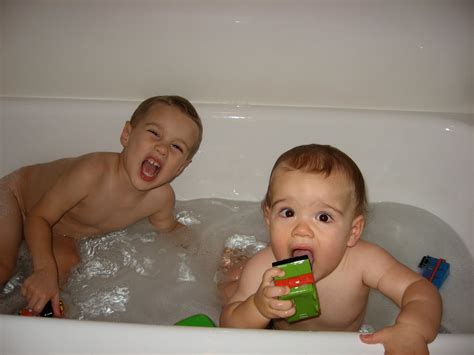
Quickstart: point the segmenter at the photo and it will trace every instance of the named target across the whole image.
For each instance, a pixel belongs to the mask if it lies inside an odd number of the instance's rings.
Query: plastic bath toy
[[[426,278],[431,282],[439,289],[448,276],[449,274],[450,264],[446,262],[446,260],[441,258],[437,259],[428,255],[422,258],[420,262],[418,267],[421,268],[422,276]]]
[[[215,323],[206,315],[202,314],[197,314],[186,318],[176,323],[175,324],[175,325],[182,326],[187,326],[206,327],[216,327]]]
[[[49,317],[53,317],[53,311],[51,301],[48,301],[39,315],[35,315],[34,312],[30,309],[26,308],[21,310],[18,314],[22,316],[28,316]],[[64,314],[64,305],[62,301],[60,299],[59,304],[61,316]]]
[[[300,320],[321,315],[319,301],[316,289],[310,261],[307,255],[282,260],[272,263],[272,267],[277,267],[285,271],[285,276],[281,277],[276,277],[274,282],[276,286],[290,286],[290,294],[278,297],[283,300],[291,300],[295,301],[296,311],[294,315],[285,319],[291,323]]]

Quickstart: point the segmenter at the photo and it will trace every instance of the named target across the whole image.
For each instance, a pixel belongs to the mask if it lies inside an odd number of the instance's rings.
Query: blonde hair
[[[295,170],[300,170],[305,172],[321,174],[328,176],[334,171],[338,171],[344,173],[354,185],[356,205],[355,214],[365,214],[367,209],[367,200],[365,183],[362,173],[356,164],[348,155],[336,148],[329,145],[309,144],[295,147],[287,151],[280,156],[275,163],[272,169],[266,194],[262,204],[262,208],[270,207],[272,199],[271,192],[271,187],[274,173],[277,168],[282,168],[290,171]]]

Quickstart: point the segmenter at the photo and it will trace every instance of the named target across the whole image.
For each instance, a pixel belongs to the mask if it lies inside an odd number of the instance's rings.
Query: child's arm
[[[28,307],[33,309],[37,313],[41,311],[46,303],[51,299],[55,316],[59,316],[59,292],[57,263],[53,253],[52,233],[51,228],[64,214],[86,196],[91,185],[95,183],[97,179],[101,174],[100,170],[96,164],[85,159],[80,159],[67,170],[28,213],[25,222],[25,238],[32,258],[33,272],[25,281],[22,286],[22,293],[27,299]]]
[[[273,279],[276,276],[284,276],[283,270],[276,268],[271,268],[266,270],[260,280],[261,271],[263,265],[261,255],[258,254],[248,261],[241,275],[236,293],[223,308],[220,319],[220,326],[224,327],[247,328],[264,328],[270,323],[271,319],[288,317],[294,314],[296,310],[291,300],[279,300],[278,296],[287,294],[291,291],[288,286],[280,287],[274,286]],[[265,259],[264,265],[268,265]]]
[[[367,260],[372,260],[372,271],[364,273],[364,282],[370,286],[378,289],[400,307],[400,312],[393,326],[387,327],[373,334],[361,336],[362,341],[370,344],[377,343],[383,343],[386,352],[405,354],[428,354],[427,344],[433,341],[436,337],[440,326],[442,309],[442,301],[437,289],[425,279],[397,261],[384,250],[375,246],[371,246]]]
[[[150,223],[160,232],[170,232],[176,229],[184,226],[176,220],[174,212],[175,204],[175,194],[173,190],[169,184],[161,187],[157,189],[156,194],[154,198],[158,201],[160,209],[153,214],[149,218]]]

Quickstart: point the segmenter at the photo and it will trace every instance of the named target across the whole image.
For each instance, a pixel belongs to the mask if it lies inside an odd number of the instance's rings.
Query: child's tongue
[[[313,254],[310,250],[304,249],[294,249],[292,255],[293,257],[297,257],[306,255],[310,259],[310,263],[313,264]]]
[[[142,165],[142,174],[143,174],[145,178],[152,178],[158,173],[159,169],[159,167],[151,163],[147,160],[145,160]]]

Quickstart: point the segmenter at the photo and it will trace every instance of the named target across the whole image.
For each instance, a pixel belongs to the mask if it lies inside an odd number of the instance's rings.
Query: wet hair
[[[356,164],[348,155],[336,148],[329,145],[309,144],[295,147],[287,151],[280,156],[275,163],[272,169],[266,194],[262,204],[262,208],[270,207],[272,199],[271,192],[272,181],[277,168],[282,168],[291,171],[299,170],[310,173],[322,174],[328,177],[335,171],[341,172],[347,176],[354,186],[354,193],[356,202],[355,215],[365,214],[367,210],[367,200],[365,183],[362,173]]]
[[[203,128],[201,120],[194,106],[186,99],[182,97],[174,95],[170,95],[168,96],[157,96],[151,97],[143,101],[136,109],[132,115],[130,121],[131,126],[134,127],[137,125],[141,118],[145,117],[151,108],[158,104],[163,104],[175,107],[188,116],[198,127],[198,139],[195,145],[190,149],[189,156],[191,159],[198,150],[202,140]]]

